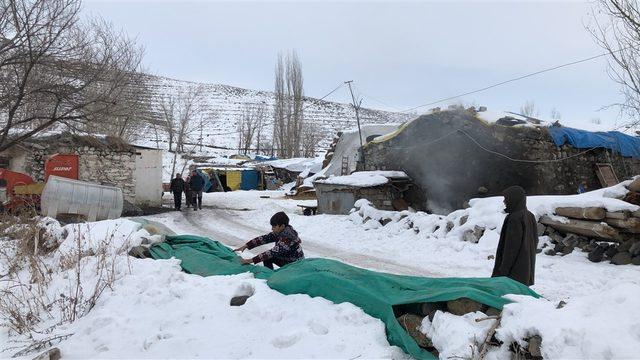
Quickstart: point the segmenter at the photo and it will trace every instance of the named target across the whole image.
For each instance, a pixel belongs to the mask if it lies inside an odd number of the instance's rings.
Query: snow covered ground
[[[302,295],[284,296],[268,288],[263,281],[246,275],[203,277],[182,273],[176,260],[154,261],[114,255],[114,283],[101,296],[92,311],[75,321],[62,323],[52,334],[43,330],[62,319],[55,313],[43,317],[36,339],[73,333],[58,345],[66,358],[195,358],[400,358],[405,355],[397,348],[388,345],[382,323],[349,304],[333,304],[323,299]],[[268,232],[270,215],[285,210],[302,239],[306,257],[324,257],[336,259],[361,267],[394,273],[438,277],[485,277],[490,275],[503,216],[501,198],[478,199],[471,202],[471,207],[445,216],[416,213],[381,212],[359,202],[360,210],[348,216],[327,215],[303,216],[298,204],[311,204],[315,201],[296,201],[285,198],[283,191],[236,191],[238,192],[205,194],[203,211],[186,210],[146,217],[160,222],[178,233],[205,235],[235,247],[256,236]],[[515,303],[506,306],[497,336],[507,344],[537,334],[542,335],[542,352],[545,358],[635,358],[640,344],[640,267],[588,262],[585,253],[575,252],[563,257],[538,254],[535,283],[533,287],[544,299],[514,297]],[[73,290],[74,268],[63,269],[62,262],[77,250],[77,234],[88,234],[92,240],[81,251],[100,250],[100,239],[113,236],[111,251],[115,253],[131,245],[158,240],[136,222],[120,220],[89,224],[80,229],[69,226],[53,231],[66,236],[58,250],[44,260],[53,273],[46,295],[51,301]],[[459,317],[440,312],[431,322],[424,320],[422,329],[431,336],[442,355],[471,357],[470,341],[483,336],[490,322],[475,323],[476,314]],[[560,205],[603,205],[612,210],[638,208],[608,196],[625,191],[619,187],[573,196],[529,197],[529,209],[539,217]],[[0,357],[11,357],[25,336],[17,336],[4,327],[0,333]],[[96,256],[85,256],[81,276],[89,285],[96,281]],[[462,241],[464,232],[476,226],[486,227],[478,244]],[[252,293],[251,297],[243,307],[229,307],[230,297]],[[508,357],[506,345],[489,353],[489,358]],[[394,219],[384,226],[377,221],[362,221],[366,218],[388,217]],[[265,246],[242,253],[245,259],[269,247]],[[560,301],[566,302],[563,308],[557,308]],[[449,221],[454,225],[447,231]]]

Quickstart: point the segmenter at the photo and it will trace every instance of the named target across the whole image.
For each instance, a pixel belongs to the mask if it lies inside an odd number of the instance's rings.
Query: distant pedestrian
[[[191,176],[190,183],[189,183],[192,196],[192,203],[194,207],[194,211],[197,211],[198,209],[202,209],[202,195],[205,182],[203,178],[198,174],[196,170],[193,170]]]
[[[283,212],[278,212],[271,217],[270,222],[272,229],[271,233],[255,238],[248,242],[244,245],[233,250],[242,252],[246,249],[251,249],[269,243],[275,243],[272,249],[266,251],[250,259],[241,259],[241,264],[254,264],[262,262],[265,267],[272,269],[274,264],[280,267],[305,258],[301,245],[301,241],[297,233],[289,223],[289,217]]]
[[[176,173],[174,178],[171,181],[170,185],[170,189],[173,194],[174,198],[174,209],[179,211],[181,210],[182,194],[185,189],[185,183],[180,173]]]
[[[189,209],[192,204],[192,193],[190,187],[190,183],[191,177],[192,176],[188,175],[185,181],[185,190],[184,188],[185,195],[185,202],[187,209],[188,207]]]
[[[497,249],[492,277],[506,276],[528,286],[534,285],[535,265],[535,259],[538,241],[536,220],[533,214],[527,210],[525,189],[519,186],[513,186],[508,188],[503,192],[505,208],[507,215],[503,224]]]

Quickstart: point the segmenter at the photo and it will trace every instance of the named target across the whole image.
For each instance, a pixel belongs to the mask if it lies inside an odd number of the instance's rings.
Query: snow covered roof
[[[317,180],[313,183],[337,185],[342,185],[356,187],[370,187],[383,185],[388,183],[390,179],[410,179],[404,171],[361,171],[359,172],[355,172],[349,175],[341,176],[332,176],[326,179]]]
[[[262,162],[262,164],[269,165],[275,168],[280,168],[285,169],[289,171],[296,172],[303,172],[308,169],[311,173],[315,173],[319,172],[322,168],[322,164],[324,159],[321,157],[316,157],[314,158],[300,158],[282,159],[267,161]]]

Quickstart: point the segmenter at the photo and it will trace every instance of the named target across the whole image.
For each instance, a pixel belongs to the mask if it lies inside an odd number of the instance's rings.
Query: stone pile
[[[542,216],[539,221],[538,236],[546,235],[550,237],[552,246],[543,251],[548,255],[566,255],[577,249],[588,254],[588,259],[593,262],[599,262],[607,260],[616,265],[625,265],[629,264],[640,265],[640,210],[634,211],[622,211],[610,212],[601,207],[560,207],[555,209],[555,214],[565,219],[559,219],[549,216]],[[640,190],[640,178],[629,185],[629,192],[625,199],[637,192],[632,189]]]

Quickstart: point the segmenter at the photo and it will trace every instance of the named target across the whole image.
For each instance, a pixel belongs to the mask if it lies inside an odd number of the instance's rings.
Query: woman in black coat
[[[536,220],[533,214],[527,210],[526,203],[526,197],[524,189],[519,186],[511,186],[503,192],[504,197],[505,209],[507,216],[504,221],[501,232],[498,247],[496,252],[495,261],[492,277],[505,276],[531,287],[534,283],[535,259],[538,239],[537,234],[537,225]]]

